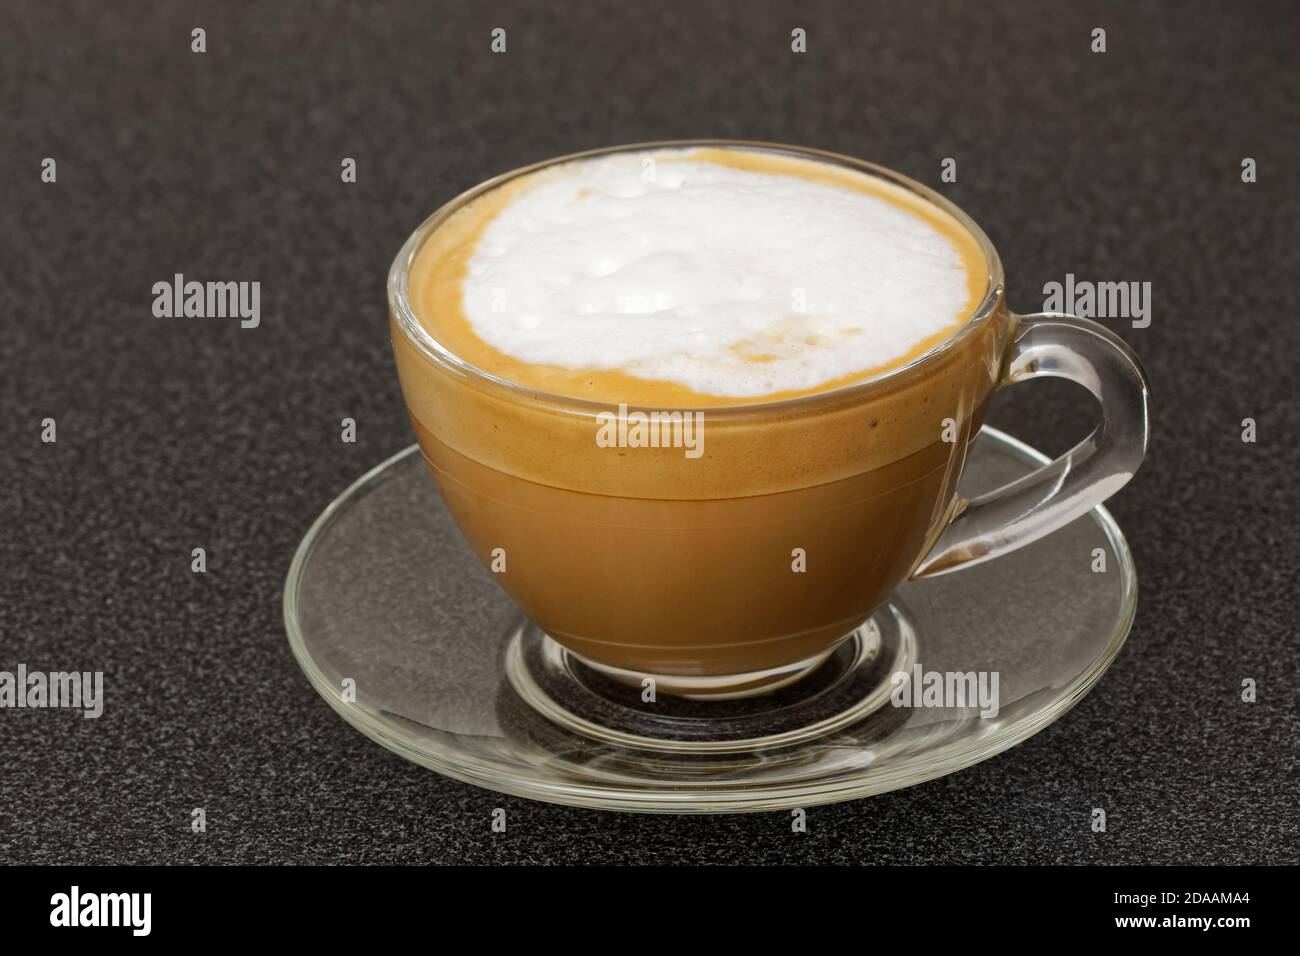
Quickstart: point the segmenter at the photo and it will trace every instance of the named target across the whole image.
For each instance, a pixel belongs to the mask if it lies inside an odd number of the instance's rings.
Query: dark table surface
[[[1300,463],[1297,7],[1285,4],[964,2],[847,4],[659,3],[43,2],[6,3],[0,13],[0,489],[0,668],[104,670],[107,708],[98,721],[65,711],[0,711],[0,860],[13,862],[838,861],[891,862],[1296,862],[1299,857],[1296,597],[1300,544],[1293,493]],[[1142,356],[1154,387],[1154,435],[1146,467],[1110,505],[1135,551],[1142,597],[1131,639],[1101,684],[1066,717],[1015,749],[956,775],[868,800],[814,809],[802,837],[781,814],[684,818],[617,815],[530,803],[445,779],[381,749],[343,723],[309,687],[285,644],[280,591],[294,547],[320,508],[360,473],[411,441],[387,344],[383,282],[395,249],[432,208],[489,175],[553,155],[614,143],[708,135],[808,144],[876,160],[943,190],[984,225],[1007,263],[1009,302],[1024,312],[1043,308],[1043,283],[1065,277],[1152,282],[1151,326],[1108,321]],[[1096,413],[1074,386],[1036,383],[999,395],[991,422],[1054,454],[1087,432]],[[153,318],[151,285],[176,274],[262,281],[262,326]],[[507,27],[508,53],[489,53],[489,30]],[[508,808],[509,833],[491,834],[491,808]],[[355,445],[338,441],[342,416],[359,422]],[[358,183],[340,183],[341,157],[357,159]],[[958,159],[958,183],[938,181],[943,157]],[[790,53],[792,28],[807,29],[808,53]],[[208,553],[208,574],[190,573],[192,547]],[[191,53],[190,30],[207,29],[208,53]],[[42,158],[57,159],[57,183],[40,182]],[[1094,806],[1107,808],[1107,833],[1090,830]],[[190,809],[202,806],[208,832],[191,833]],[[1107,29],[1107,52],[1091,53],[1091,30]],[[1242,183],[1242,158],[1257,160],[1258,182]],[[1243,678],[1258,682],[1256,703],[1239,700]],[[40,442],[45,417],[57,420],[57,443]],[[1258,421],[1258,442],[1241,441],[1245,417]]]

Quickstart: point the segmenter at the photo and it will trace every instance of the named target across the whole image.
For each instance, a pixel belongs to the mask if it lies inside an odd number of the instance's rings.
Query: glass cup
[[[1002,262],[981,229],[947,199],[902,175],[862,161],[811,149],[733,141],[694,141],[628,145],[556,159],[499,176],[454,199],[424,222],[401,248],[388,277],[392,340],[403,394],[419,444],[449,510],[477,555],[523,612],[567,652],[614,679],[682,696],[723,698],[765,693],[808,674],[865,621],[902,580],[947,573],[996,557],[1048,534],[1104,501],[1126,483],[1143,460],[1148,436],[1148,387],[1140,364],[1124,342],[1098,324],[1065,314],[1015,315],[1004,304]],[[912,362],[865,381],[797,398],[700,409],[627,407],[539,392],[474,368],[432,337],[413,312],[408,286],[413,257],[452,215],[485,194],[545,166],[612,153],[693,147],[757,150],[849,168],[903,188],[950,215],[977,241],[987,267],[986,295],[953,335]],[[1100,424],[1084,442],[1026,477],[969,501],[957,495],[957,483],[994,389],[1043,375],[1065,378],[1085,386],[1100,404]],[[601,434],[645,422],[699,427],[700,454],[685,454],[682,446],[626,447],[600,441]]]

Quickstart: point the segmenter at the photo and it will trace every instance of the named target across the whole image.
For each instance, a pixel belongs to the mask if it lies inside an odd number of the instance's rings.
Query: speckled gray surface
[[[893,862],[1296,862],[1299,858],[1295,598],[1300,549],[1292,487],[1300,461],[1300,388],[1297,11],[1282,4],[833,4],[585,2],[578,8],[532,3],[6,3],[0,13],[0,441],[0,667],[105,670],[108,704],[99,721],[64,712],[0,711],[0,860],[17,862],[834,861]],[[410,441],[386,341],[383,277],[397,246],[429,210],[480,179],[526,162],[607,143],[710,134],[803,143],[871,158],[942,188],[986,227],[1008,265],[1010,302],[1026,312],[1042,307],[1042,283],[1065,276],[1154,283],[1151,327],[1109,321],[1141,354],[1154,386],[1156,431],[1145,470],[1111,505],[1135,551],[1143,594],[1130,642],[1097,689],[1064,719],[1016,749],[956,775],[884,797],[812,810],[808,834],[794,836],[784,815],[688,818],[620,816],[535,804],[478,790],[406,763],[350,730],[308,687],[283,639],[279,592],[294,546],[320,508],[358,474]],[[263,325],[153,319],[150,286],[173,275],[261,280]],[[991,421],[1052,453],[1088,428],[1092,411],[1070,386],[1034,383],[1001,396]],[[508,54],[487,52],[492,27],[508,28]],[[939,162],[958,158],[959,183],[939,184]],[[358,420],[357,444],[338,442],[340,417]],[[358,159],[359,182],[339,183],[341,157]],[[208,550],[209,574],[189,572],[191,548]],[[208,30],[208,54],[188,51],[193,26]],[[789,53],[794,26],[808,29],[808,54]],[[1089,52],[1092,27],[1107,28],[1108,53]],[[508,808],[509,832],[491,834],[490,811]],[[207,809],[207,834],[190,833],[190,808]],[[1238,701],[1242,678],[1258,680],[1259,702]],[[58,420],[57,444],[39,442],[42,418]],[[40,160],[57,159],[58,183],[40,183]],[[1107,808],[1108,832],[1090,832],[1093,806]],[[1244,156],[1258,160],[1259,182],[1240,182]],[[1258,443],[1239,440],[1246,416],[1259,421]]]

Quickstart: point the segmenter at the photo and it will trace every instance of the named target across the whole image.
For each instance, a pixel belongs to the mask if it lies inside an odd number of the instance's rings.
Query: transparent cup
[[[615,679],[685,696],[723,698],[765,693],[797,680],[815,668],[908,578],[948,573],[998,556],[1050,533],[1101,503],[1130,479],[1143,459],[1148,436],[1148,387],[1138,360],[1121,340],[1096,323],[1063,314],[1016,315],[1005,306],[1001,260],[980,228],[948,200],[904,176],[869,163],[812,149],[724,140],[636,144],[564,157],[504,174],[458,197],[425,221],[403,246],[390,271],[388,289],[395,362],[417,440],[448,508],[475,552],[518,606],[564,651]],[[413,312],[409,287],[411,265],[418,251],[453,214],[493,190],[546,166],[612,153],[694,147],[758,150],[850,168],[902,188],[953,217],[977,242],[987,267],[986,295],[954,334],[915,360],[864,382],[792,399],[708,408],[628,408],[533,390],[471,366],[434,338]],[[968,501],[957,495],[957,483],[994,389],[1044,375],[1084,384],[1100,404],[1100,423],[1090,436],[1061,457],[1013,483]],[[614,418],[702,415],[704,453],[690,458],[679,447],[609,448],[596,439]]]

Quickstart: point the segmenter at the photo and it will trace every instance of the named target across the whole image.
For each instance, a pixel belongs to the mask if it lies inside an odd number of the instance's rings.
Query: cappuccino
[[[718,148],[620,151],[549,164],[488,185],[435,218],[399,274],[411,316],[393,323],[395,357],[414,431],[450,511],[485,566],[500,549],[509,557],[497,581],[549,635],[589,663],[630,680],[652,674],[666,693],[716,677],[720,695],[762,690],[805,671],[862,623],[927,552],[957,508],[956,481],[1001,369],[1011,322],[998,298],[987,321],[969,322],[989,294],[991,267],[975,237],[942,207],[870,171],[779,150]]]

